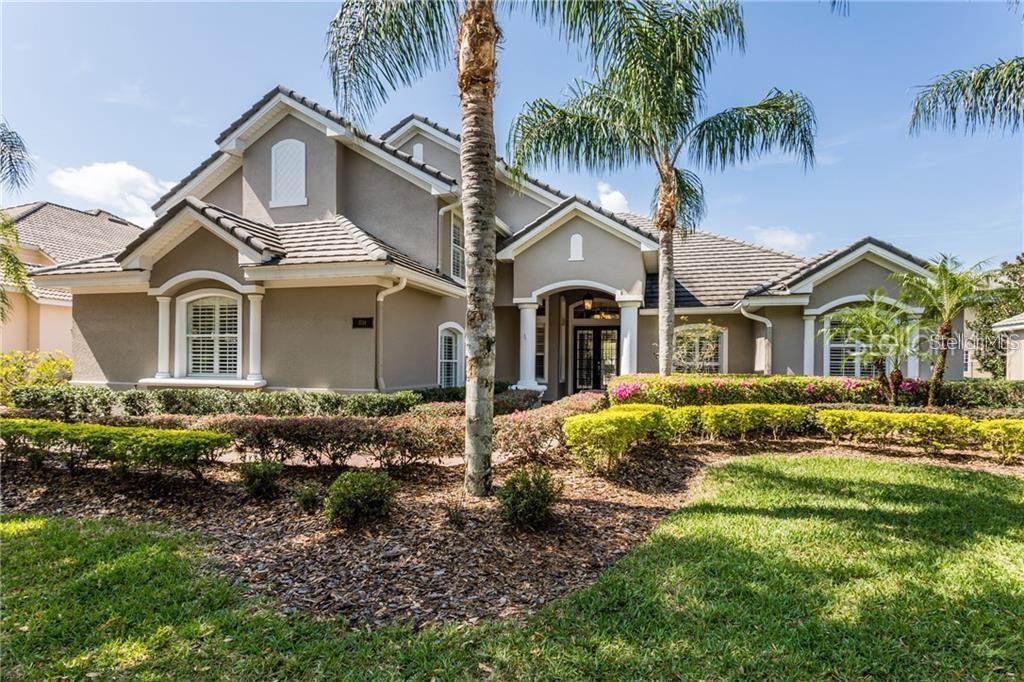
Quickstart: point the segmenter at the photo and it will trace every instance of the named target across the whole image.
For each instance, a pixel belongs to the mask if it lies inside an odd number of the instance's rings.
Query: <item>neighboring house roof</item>
[[[276,96],[281,95],[347,129],[356,137],[380,149],[401,161],[437,179],[452,185],[457,185],[458,181],[435,167],[415,159],[409,154],[400,150],[381,139],[360,130],[349,120],[318,103],[283,85],[279,85],[269,91],[219,134],[215,141],[219,145],[253,117],[256,113]],[[226,152],[219,150],[206,159],[183,179],[157,200],[152,206],[154,210],[179,191]]]
[[[803,258],[701,230],[686,232],[678,229],[674,235],[674,267],[676,276],[675,307],[697,307],[733,305],[753,289],[807,263]],[[645,307],[657,307],[658,279],[657,272],[647,275],[645,290]],[[646,224],[649,229],[654,227],[651,221],[634,215],[633,220]]]
[[[1023,313],[1007,318],[996,323],[991,327],[995,331],[1013,331],[1024,330],[1024,313]]]
[[[101,210],[80,210],[49,202],[35,202],[27,204],[1,209],[13,219],[20,244],[38,248],[48,257],[57,263],[71,261],[122,248],[141,233],[141,228],[122,218]]]
[[[416,271],[448,284],[459,286],[454,280],[424,265],[362,229],[345,216],[339,214],[332,219],[280,224],[268,224],[248,219],[228,210],[192,197],[187,197],[172,208],[122,251],[37,270],[33,274],[58,275],[111,273],[125,271],[121,263],[129,253],[134,251],[183,210],[190,207],[208,220],[213,226],[260,252],[271,252],[271,259],[262,263],[244,264],[245,268],[258,268],[262,266],[292,266],[318,264],[375,262],[390,262]]]

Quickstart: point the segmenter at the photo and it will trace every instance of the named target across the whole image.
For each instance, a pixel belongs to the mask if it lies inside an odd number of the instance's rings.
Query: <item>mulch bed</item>
[[[303,514],[287,489],[312,479],[326,486],[336,473],[291,467],[284,476],[282,495],[265,502],[248,498],[231,466],[217,466],[200,485],[184,478],[138,473],[119,478],[102,468],[86,468],[72,476],[54,467],[32,472],[24,463],[4,464],[1,491],[2,510],[79,518],[115,517],[166,524],[175,529],[197,532],[204,540],[212,561],[234,582],[254,594],[272,597],[285,611],[300,610],[324,617],[341,616],[355,627],[372,628],[398,622],[414,624],[468,622],[523,613],[590,584],[607,567],[645,539],[659,519],[683,506],[693,479],[714,455],[696,454],[638,458],[611,482],[569,467],[557,468],[554,475],[565,483],[565,498],[557,507],[557,523],[541,532],[516,532],[499,519],[496,499],[463,498],[461,468],[425,467],[400,484],[396,510],[388,521],[354,531],[328,528],[321,514]],[[451,522],[449,510],[461,504],[461,524]],[[514,467],[504,464],[496,470],[497,483]]]
[[[200,485],[184,478],[137,473],[118,478],[104,468],[86,468],[73,476],[51,467],[35,472],[22,463],[5,463],[0,481],[2,510],[79,518],[115,517],[167,523],[172,528],[195,532],[205,541],[211,560],[236,583],[251,593],[272,598],[285,611],[301,610],[322,617],[342,616],[354,627],[370,629],[393,623],[473,623],[480,619],[522,614],[592,583],[603,570],[644,540],[658,521],[683,505],[706,466],[736,455],[770,452],[795,456],[824,455],[904,460],[1024,476],[1024,466],[999,465],[995,460],[955,453],[923,457],[809,440],[728,444],[697,443],[679,451],[632,458],[613,481],[590,476],[571,466],[556,468],[554,473],[565,485],[565,499],[557,506],[557,523],[544,531],[517,533],[499,520],[496,500],[463,497],[461,467],[425,467],[401,482],[396,510],[388,521],[354,531],[328,528],[321,514],[304,514],[290,497],[289,488],[313,480],[326,486],[338,472],[295,467],[287,469],[281,495],[270,501],[253,501],[242,490],[234,467],[219,464]],[[515,465],[498,465],[497,484]],[[451,509],[458,508],[461,523],[452,522]]]

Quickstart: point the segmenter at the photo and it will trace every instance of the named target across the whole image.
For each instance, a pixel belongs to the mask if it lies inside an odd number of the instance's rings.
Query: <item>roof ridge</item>
[[[389,260],[389,255],[387,251],[376,238],[372,236],[360,227],[345,215],[337,213],[335,222],[351,232],[358,243],[366,249],[369,254],[377,260]]]
[[[86,257],[71,261],[67,261],[51,265],[45,266],[32,272],[32,276],[39,274],[47,274],[46,271],[65,267],[67,266],[84,264],[96,260],[114,257],[121,252],[117,251],[104,253]]]
[[[765,252],[790,258],[800,261],[805,264],[808,263],[808,259],[798,255],[791,253],[752,243],[742,239],[728,235],[725,235],[694,227],[693,232],[725,240],[748,247],[760,250]]]
[[[17,222],[47,206],[51,206],[96,218],[106,216],[108,220],[126,225],[141,230],[142,228],[122,217],[105,210],[97,208],[89,209],[83,209],[77,208],[49,200],[41,200],[36,202],[28,202],[4,208],[4,211],[34,204],[38,204],[34,209],[19,216],[14,222]]]

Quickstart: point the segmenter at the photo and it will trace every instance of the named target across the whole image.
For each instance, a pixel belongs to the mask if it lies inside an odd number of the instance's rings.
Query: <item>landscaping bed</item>
[[[23,462],[6,463],[2,472],[2,510],[79,518],[113,517],[166,523],[173,529],[197,532],[211,559],[230,579],[250,592],[270,597],[286,610],[302,610],[321,616],[341,616],[354,626],[375,628],[388,623],[474,622],[480,618],[523,613],[593,582],[601,572],[646,538],[656,522],[684,504],[691,478],[718,454],[709,452],[635,457],[611,482],[566,466],[553,473],[565,485],[564,499],[555,507],[556,523],[543,531],[517,532],[499,520],[496,499],[463,498],[461,467],[419,467],[399,485],[396,508],[389,519],[355,530],[329,529],[321,513],[305,514],[286,491],[311,480],[325,487],[338,472],[332,468],[289,467],[281,482],[284,492],[273,500],[259,501],[249,498],[239,484],[236,466],[212,465],[206,469],[206,483],[197,484],[184,477],[139,473],[115,476],[105,467],[87,466],[74,475],[53,467],[33,470]],[[507,465],[496,470],[498,485],[513,469]],[[461,505],[461,525],[448,517]]]

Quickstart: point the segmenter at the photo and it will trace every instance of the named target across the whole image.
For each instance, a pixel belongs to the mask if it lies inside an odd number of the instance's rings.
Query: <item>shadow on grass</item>
[[[754,457],[713,469],[698,500],[662,524],[649,541],[607,572],[593,587],[562,600],[529,620],[420,631],[390,629],[371,634],[346,631],[340,624],[272,613],[240,598],[220,580],[194,570],[194,545],[161,529],[120,524],[7,520],[3,535],[5,560],[3,634],[7,672],[15,677],[78,676],[99,668],[172,677],[459,678],[487,676],[574,679],[611,678],[962,678],[1011,677],[1024,671],[1024,480],[972,472],[856,460]]]

